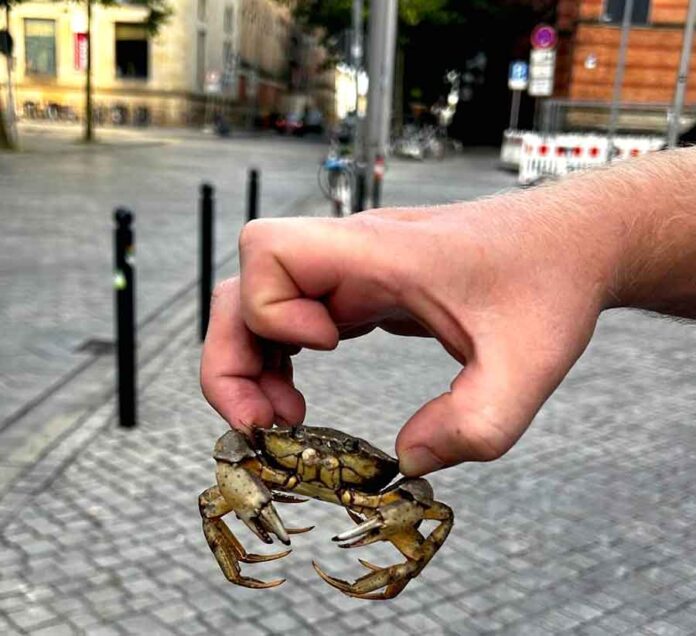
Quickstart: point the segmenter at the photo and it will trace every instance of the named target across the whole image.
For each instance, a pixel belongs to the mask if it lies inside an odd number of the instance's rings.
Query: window
[[[133,23],[116,23],[115,28],[115,50],[116,76],[120,78],[139,79],[147,79],[149,75],[149,46],[148,35],[145,25]]]
[[[225,34],[232,34],[234,27],[234,10],[233,6],[227,6],[224,11],[223,28]]]
[[[207,0],[198,0],[198,21],[205,21],[207,14]]]
[[[624,9],[627,0],[606,0],[603,20],[609,23],[615,24],[619,24],[623,21]],[[634,0],[633,13],[631,23],[634,25],[648,24],[650,9],[650,0]]]
[[[56,76],[56,54],[55,31],[55,20],[24,19],[25,47],[25,74],[32,75]]]

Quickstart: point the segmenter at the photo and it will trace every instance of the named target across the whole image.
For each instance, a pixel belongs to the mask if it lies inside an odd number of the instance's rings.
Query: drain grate
[[[91,338],[93,339],[88,339],[81,343],[74,351],[77,353],[88,353],[95,356],[101,356],[113,354],[115,347],[115,343],[110,340]]]

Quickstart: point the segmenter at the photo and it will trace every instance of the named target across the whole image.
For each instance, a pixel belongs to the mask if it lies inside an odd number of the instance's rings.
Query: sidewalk
[[[200,396],[197,377],[199,349],[185,304],[166,322],[186,324],[144,367],[141,377],[140,425],[126,432],[115,427],[113,400],[103,401],[51,447],[0,501],[0,634],[205,634],[233,631],[234,635],[287,633],[454,634],[688,634],[696,629],[696,609],[693,458],[696,452],[693,424],[694,387],[683,347],[694,344],[693,329],[632,314],[615,314],[604,320],[592,348],[547,406],[523,441],[507,456],[494,464],[459,466],[431,478],[438,497],[455,508],[456,526],[439,554],[397,600],[379,604],[347,599],[318,579],[309,562],[314,557],[331,573],[347,577],[361,574],[357,556],[386,564],[396,557],[380,545],[355,551],[339,551],[329,538],[352,524],[332,506],[318,502],[279,507],[288,525],[316,525],[314,532],[293,539],[294,554],[274,563],[245,566],[252,576],[289,579],[276,591],[249,591],[226,583],[204,541],[195,504],[198,493],[213,482],[212,444],[225,427]],[[297,359],[297,380],[309,401],[308,423],[333,426],[368,438],[390,452],[399,425],[420,403],[445,388],[457,367],[433,343],[378,334],[343,344],[334,354],[304,353]],[[260,547],[232,518],[230,522],[249,549]]]
[[[183,293],[141,332],[139,425],[135,430],[119,430],[114,419],[112,356],[101,356],[31,413],[38,432],[15,446],[10,460],[0,466],[0,634],[178,635],[217,634],[499,634],[513,635],[690,634],[696,632],[696,507],[693,355],[695,328],[630,312],[611,312],[603,318],[591,347],[514,450],[496,463],[457,466],[431,477],[437,497],[455,509],[455,529],[436,557],[396,600],[380,603],[348,599],[322,582],[310,566],[313,557],[332,575],[351,579],[364,573],[358,557],[384,565],[400,560],[393,550],[380,545],[341,551],[329,539],[353,523],[334,506],[314,501],[298,506],[277,505],[287,526],[316,525],[315,531],[293,538],[293,554],[276,562],[244,566],[250,577],[289,579],[280,589],[251,591],[226,583],[202,536],[196,502],[198,494],[215,481],[211,447],[226,426],[204,401],[199,391],[195,289]],[[421,403],[445,390],[458,368],[434,342],[400,339],[380,333],[344,343],[333,354],[304,352],[296,360],[296,379],[308,402],[308,424],[335,427],[366,438],[390,453],[399,427]],[[266,550],[233,517],[227,520],[249,550]],[[396,175],[417,190],[417,164]],[[412,193],[394,189],[404,199]]]

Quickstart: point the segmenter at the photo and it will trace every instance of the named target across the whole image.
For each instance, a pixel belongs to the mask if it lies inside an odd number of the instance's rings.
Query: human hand
[[[407,422],[396,441],[402,472],[413,476],[467,460],[489,460],[499,457],[511,447],[586,346],[603,303],[604,273],[580,256],[573,239],[552,241],[545,223],[529,224],[516,212],[499,208],[494,215],[489,202],[430,209],[400,209],[366,213],[347,219],[292,219],[255,222],[246,226],[240,241],[241,277],[224,282],[216,290],[208,336],[204,348],[201,371],[202,386],[207,399],[234,427],[269,426],[275,421],[296,424],[305,417],[304,400],[293,384],[290,356],[299,347],[330,350],[342,339],[361,335],[377,327],[402,335],[433,335],[463,367],[448,391],[425,405]]]

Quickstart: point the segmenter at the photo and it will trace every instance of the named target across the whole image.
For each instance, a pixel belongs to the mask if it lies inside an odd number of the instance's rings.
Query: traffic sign
[[[553,49],[556,47],[558,40],[556,32],[554,28],[545,24],[540,24],[533,29],[531,36],[531,44],[534,49]]]
[[[529,66],[527,62],[520,60],[512,61],[509,68],[508,86],[510,90],[524,90],[528,88],[529,74]]]
[[[531,51],[530,59],[529,84],[528,92],[531,96],[549,96],[553,95],[556,54],[555,49],[535,49]]]

